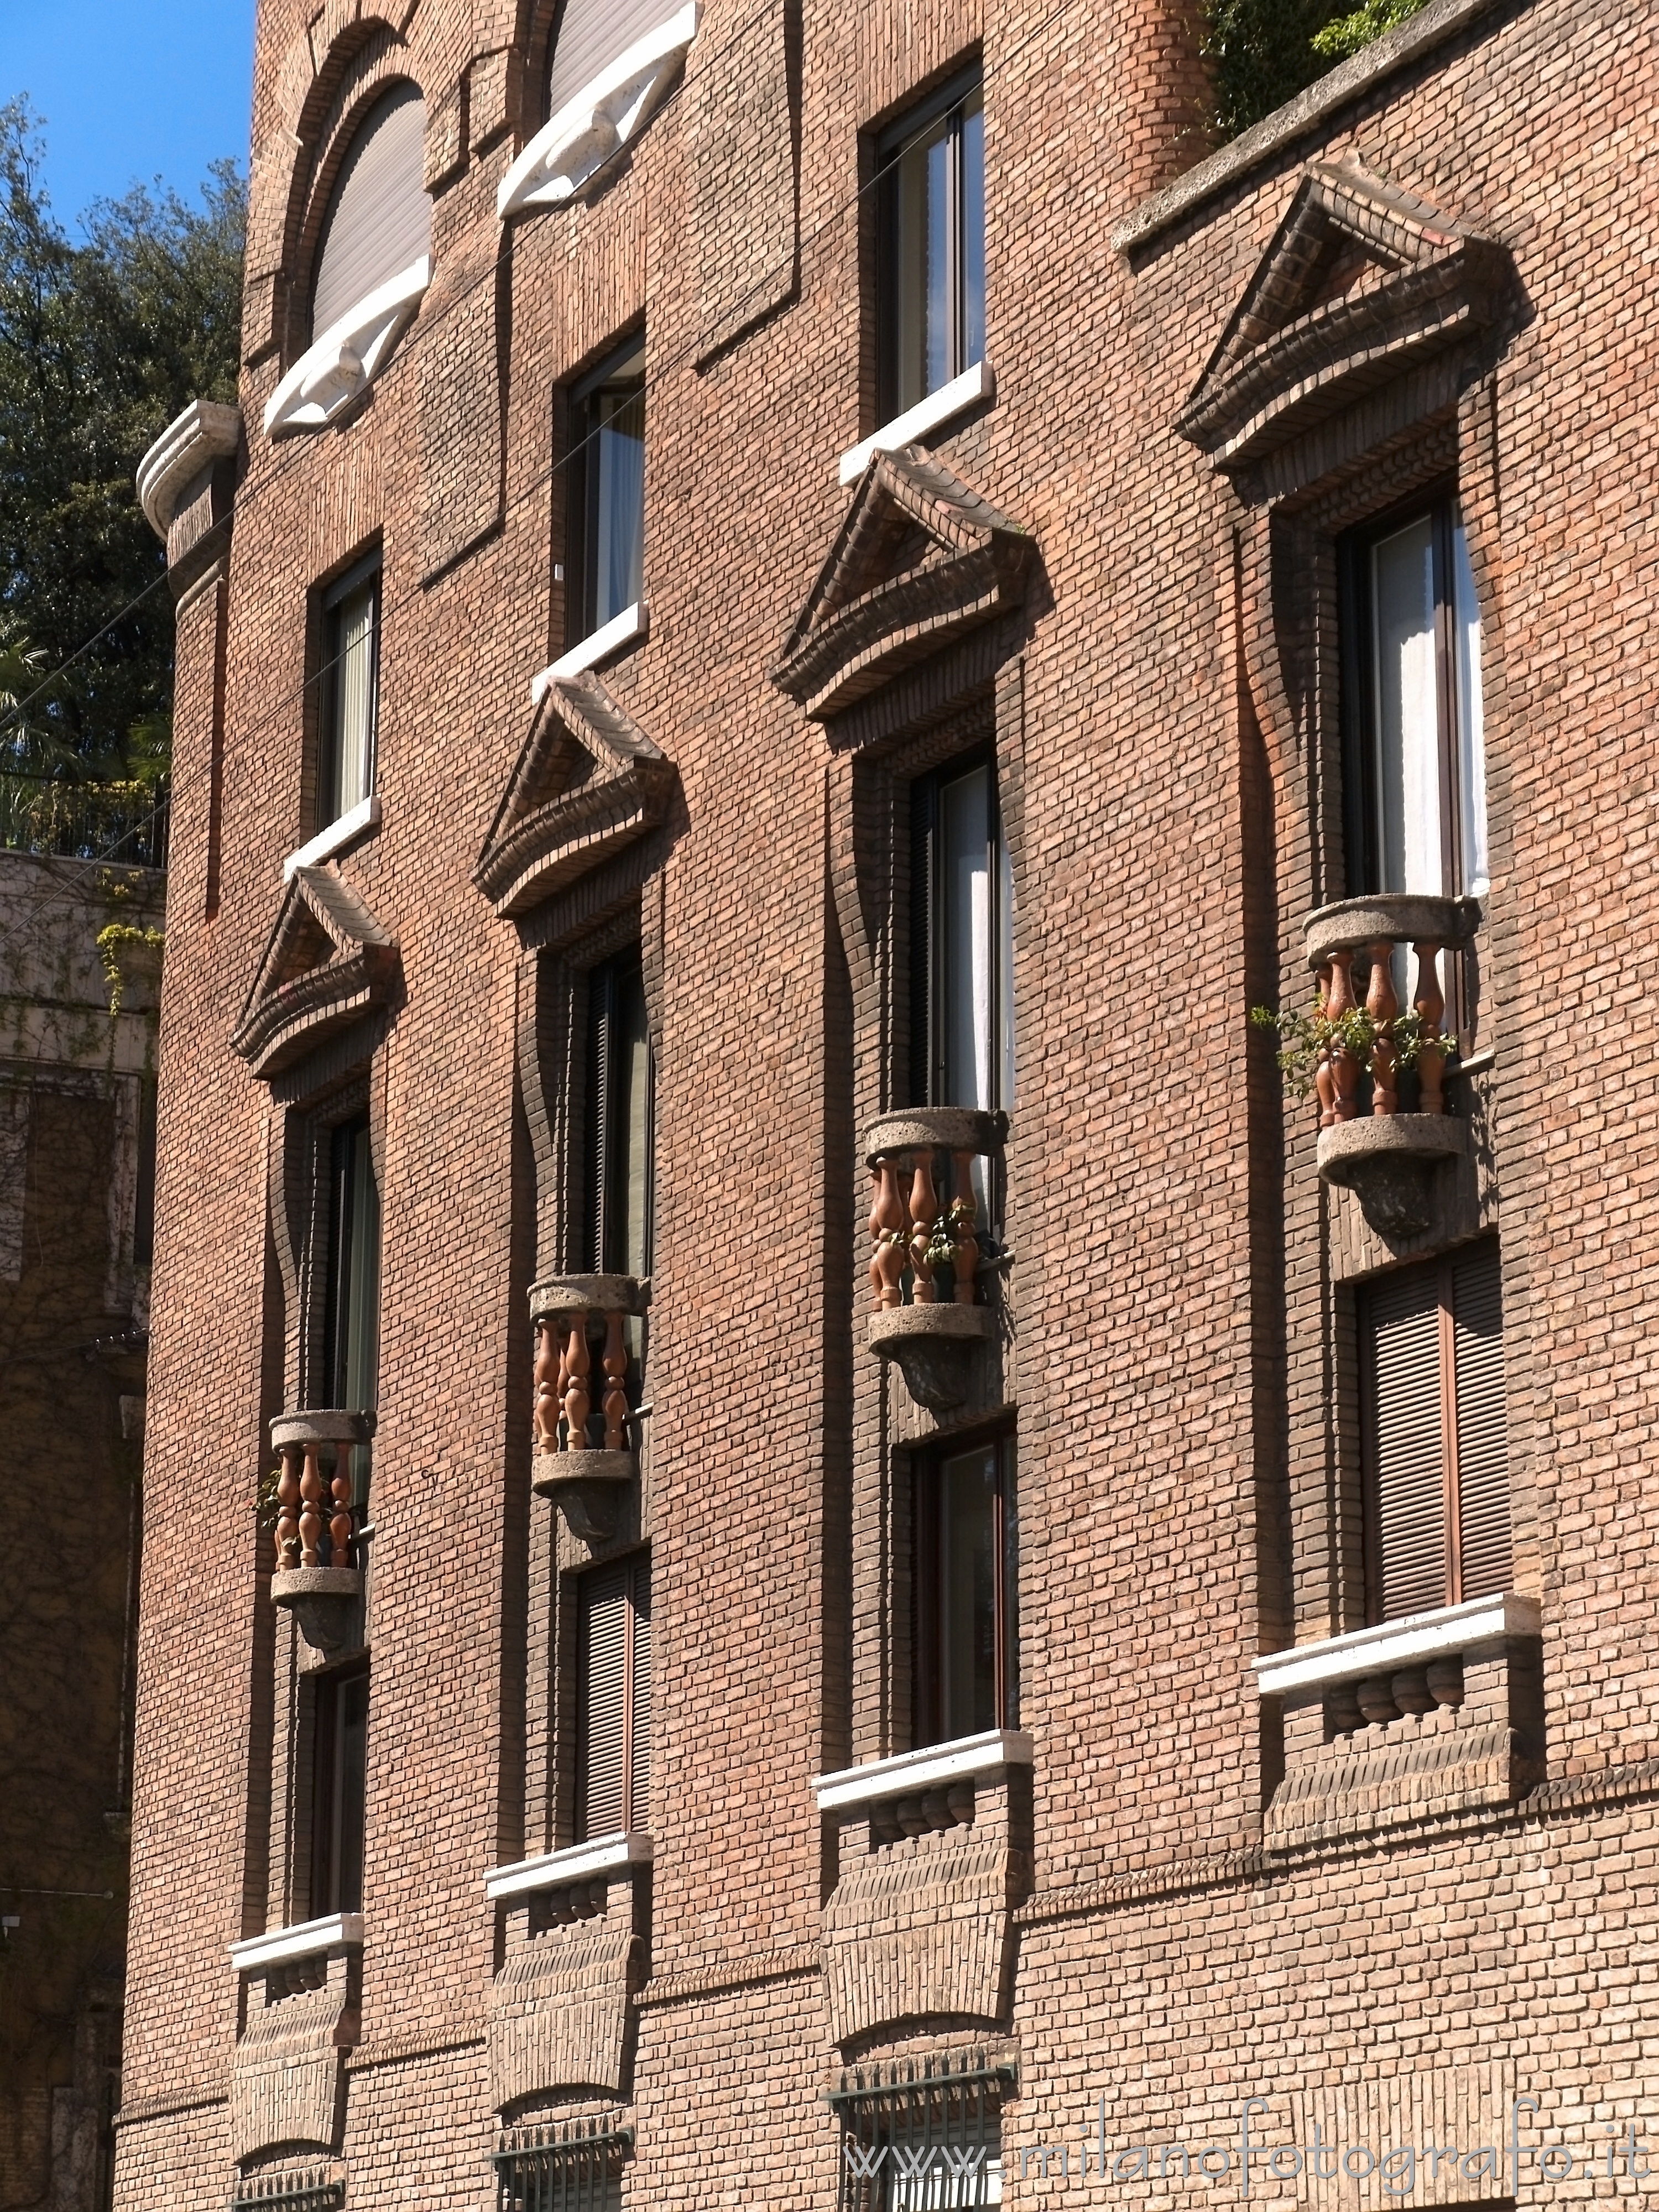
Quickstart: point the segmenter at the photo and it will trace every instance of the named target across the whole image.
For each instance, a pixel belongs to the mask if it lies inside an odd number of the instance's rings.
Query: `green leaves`
[[[1226,141],[1249,128],[1292,99],[1330,68],[1419,11],[1425,0],[1367,0],[1357,11],[1330,20],[1330,0],[1206,0],[1203,50],[1211,64],[1215,102],[1214,125],[1218,140]]]
[[[1276,1060],[1298,1099],[1315,1095],[1319,1066],[1334,1053],[1346,1050],[1362,1069],[1369,1069],[1376,1044],[1385,1033],[1393,1045],[1396,1070],[1413,1068],[1426,1047],[1437,1046],[1449,1061],[1455,1057],[1455,1045],[1431,1028],[1415,1009],[1402,1009],[1385,1025],[1379,1025],[1362,1005],[1333,1018],[1316,1000],[1311,1009],[1279,1012],[1260,1006],[1251,1009],[1249,1018],[1253,1026],[1276,1030],[1282,1042]]]

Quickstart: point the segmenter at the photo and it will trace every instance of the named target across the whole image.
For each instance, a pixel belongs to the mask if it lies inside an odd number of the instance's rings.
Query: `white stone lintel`
[[[634,43],[565,103],[530,140],[503,176],[497,196],[498,219],[568,202],[623,146],[636,136],[659,101],[696,33],[700,15],[699,0],[690,0]]]
[[[187,485],[214,461],[234,453],[240,440],[242,414],[237,405],[199,400],[191,401],[144,453],[137,469],[136,481],[141,506],[155,532],[165,541],[178,500]]]
[[[532,678],[531,688],[532,703],[538,706],[550,685],[596,666],[629,644],[648,635],[648,606],[643,597],[626,608]]]
[[[339,1913],[272,1931],[229,1945],[229,1954],[233,1965],[240,1974],[261,1971],[311,1957],[360,1948],[363,1941],[363,1918],[361,1913]]]
[[[301,848],[286,856],[283,863],[283,874],[285,883],[301,868],[318,866],[342,853],[362,837],[380,827],[383,812],[380,794],[371,793],[329,824]]]
[[[319,336],[280,380],[264,411],[265,433],[321,428],[357,396],[379,371],[430,283],[431,256],[424,255],[360,301]]]
[[[994,397],[994,379],[988,360],[982,359],[841,455],[838,468],[840,483],[846,487],[856,481],[875,453],[899,450],[934,430],[980,400]]]
[[[1034,1757],[1033,1738],[1020,1731],[996,1730],[927,1747],[857,1767],[814,1778],[811,1785],[821,1813],[892,1799],[965,1778],[990,1773],[1012,1765],[1030,1765]]]
[[[1540,1616],[1538,1603],[1529,1597],[1509,1594],[1465,1602],[1260,1656],[1252,1661],[1260,1694],[1266,1697],[1387,1673],[1443,1655],[1463,1652],[1479,1644],[1540,1633]]]
[[[483,1876],[486,1896],[492,1900],[507,1899],[628,1869],[653,1861],[653,1844],[649,1835],[621,1832],[489,1870]]]

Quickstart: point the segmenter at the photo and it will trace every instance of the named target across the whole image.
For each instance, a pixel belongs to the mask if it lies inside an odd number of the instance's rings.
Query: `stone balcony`
[[[593,1486],[633,1482],[639,1471],[638,1358],[629,1341],[649,1307],[650,1281],[614,1273],[555,1277],[532,1286],[528,1297],[536,1342],[534,1373],[532,1486],[538,1494],[556,1498],[577,1532],[603,1518]]]
[[[1447,1002],[1440,967],[1443,953],[1457,953],[1472,944],[1482,918],[1474,901],[1413,894],[1380,894],[1329,905],[1309,916],[1304,926],[1306,963],[1317,976],[1320,1013],[1333,1024],[1362,1013],[1370,1042],[1363,1051],[1340,1041],[1322,1051],[1315,1079],[1321,1110],[1317,1171],[1325,1182],[1352,1188],[1370,1225],[1386,1237],[1418,1235],[1433,1223],[1435,1176],[1441,1163],[1468,1153],[1468,1125],[1449,1109],[1444,1097],[1447,1062],[1455,1053],[1443,1030]],[[1412,1006],[1402,1010],[1396,977],[1396,948],[1409,946],[1418,965]],[[1370,1113],[1361,1111],[1362,1082],[1370,1085]],[[1366,980],[1363,1000],[1358,994],[1357,974]]]
[[[294,1613],[305,1642],[318,1659],[331,1659],[364,1644],[366,1537],[359,1501],[368,1494],[368,1460],[376,1422],[373,1411],[320,1409],[278,1416],[270,1424],[271,1442],[279,1455],[272,1601]]]
[[[872,1184],[869,1278],[873,1302],[866,1337],[871,1352],[899,1365],[912,1399],[934,1413],[949,1413],[969,1400],[979,1349],[995,1334],[995,1315],[981,1296],[982,1251],[974,1164],[983,1158],[994,1171],[1000,1165],[1006,1132],[1006,1116],[977,1109],[930,1107],[884,1116],[866,1131],[865,1150]]]

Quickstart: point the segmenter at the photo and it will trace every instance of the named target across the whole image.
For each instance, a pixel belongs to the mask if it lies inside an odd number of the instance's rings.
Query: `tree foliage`
[[[1301,92],[1328,70],[1419,11],[1425,0],[1364,0],[1356,11],[1334,13],[1330,0],[1207,0],[1205,50],[1212,65],[1217,137],[1228,140],[1252,126]]]
[[[93,205],[76,244],[56,222],[41,181],[41,130],[25,101],[0,107],[0,812],[63,806],[63,787],[129,785],[142,797],[165,776],[169,744],[173,623],[163,550],[143,516],[133,484],[136,464],[157,435],[191,398],[234,399],[236,388],[246,192],[234,162],[214,164],[196,206],[147,186]],[[67,667],[71,656],[95,635],[98,642]]]

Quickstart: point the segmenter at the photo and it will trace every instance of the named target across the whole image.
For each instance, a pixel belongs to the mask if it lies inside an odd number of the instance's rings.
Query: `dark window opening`
[[[1013,1482],[1014,1438],[1006,1436],[925,1457],[918,1462],[915,1492],[915,1741],[918,1745],[950,1741],[1010,1726],[1016,1676]]]
[[[324,829],[371,795],[375,787],[377,738],[381,564],[378,553],[356,567],[324,595],[318,765],[317,826]]]
[[[961,374],[983,356],[985,337],[983,100],[978,70],[958,78],[888,131],[878,141],[878,376],[882,420],[890,421]]]
[[[361,1115],[330,1131],[327,1271],[325,1318],[325,1404],[350,1412],[371,1411],[377,1406],[381,1246],[381,1217],[368,1117]],[[361,1444],[343,1448],[351,1451],[354,1502],[359,1513],[367,1507],[370,1447]]]
[[[1358,1310],[1369,1617],[1374,1621],[1395,1620],[1508,1590],[1512,1573],[1499,1248],[1489,1239],[1426,1265],[1400,1270],[1361,1291]]]
[[[496,2212],[621,2212],[621,2171],[633,2141],[633,2129],[620,2124],[620,2114],[563,2122],[544,2120],[505,2130],[492,2159],[496,2179]]]
[[[650,1666],[650,1592],[648,1554],[641,1553],[581,1575],[577,1589],[577,1737],[576,1841],[643,1828],[648,1816]]]
[[[156,1170],[157,1088],[154,1076],[143,1076],[139,1079],[136,1179],[132,1253],[136,1266],[150,1267],[154,1257],[155,1174]]]
[[[966,2051],[945,2056],[873,2064],[846,2070],[829,2100],[842,2123],[838,2212],[975,2212],[1003,2202],[1001,2102],[1014,2088],[1012,2068],[989,2063],[985,2051]]]
[[[571,392],[566,510],[569,515],[567,641],[573,647],[634,605],[643,594],[645,413],[645,340],[641,332]]]
[[[1001,833],[993,761],[984,757],[951,764],[912,786],[914,915],[911,952],[913,1085],[919,1103],[1006,1109],[1013,1103],[1012,892],[1009,854]]]
[[[653,1071],[641,958],[636,947],[591,969],[588,979],[586,1058],[587,1088],[586,1139],[583,1199],[586,1263],[592,1270],[645,1277],[650,1272],[652,1228]]]
[[[319,1677],[316,1684],[312,1807],[312,1854],[310,1917],[362,1910],[365,1831],[368,1674],[366,1668]]]

